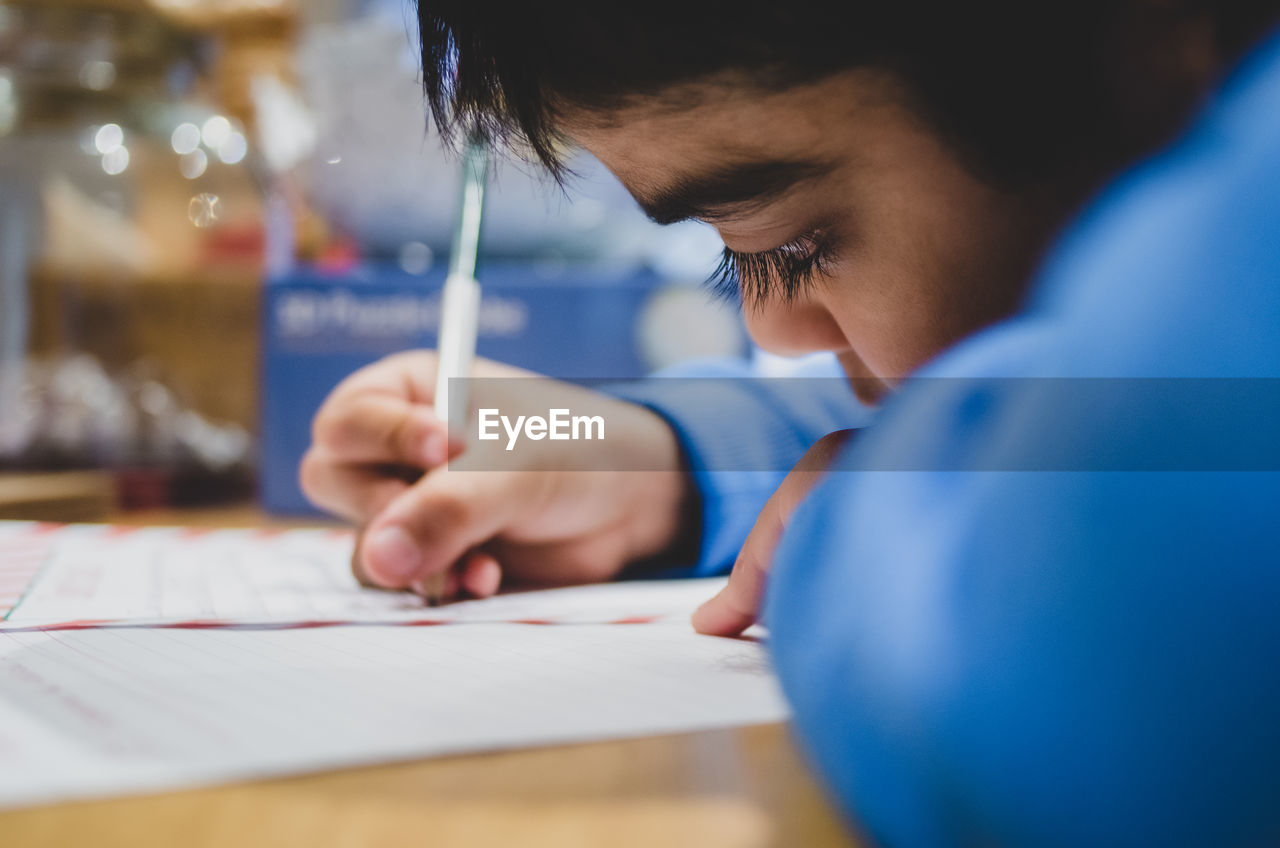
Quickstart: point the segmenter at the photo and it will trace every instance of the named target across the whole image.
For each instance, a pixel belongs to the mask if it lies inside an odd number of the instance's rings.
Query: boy
[[[321,412],[303,480],[316,501],[366,526],[359,567],[373,583],[406,588],[449,568],[456,589],[489,595],[503,578],[606,580],[638,562],[695,552],[697,574],[734,566],[728,588],[694,616],[703,632],[736,634],[756,619],[767,577],[771,647],[803,741],[852,820],[884,844],[1269,844],[1280,834],[1280,787],[1271,765],[1280,750],[1276,554],[1275,402],[1271,396],[1280,362],[1280,42],[1266,37],[1280,4],[1187,2],[682,4],[678,7],[489,9],[425,1],[420,4],[427,97],[442,129],[477,125],[557,170],[564,142],[580,144],[609,166],[656,221],[702,218],[721,232],[755,341],[778,352],[833,351],[863,401],[879,401],[911,373],[937,378],[904,388],[851,446],[830,432],[856,424],[853,405],[799,403],[726,384],[715,426],[677,390],[655,385],[614,410],[631,450],[660,472],[429,473],[412,487],[382,470],[389,464],[435,468],[449,449],[430,415],[429,354],[395,357],[346,382]],[[715,473],[721,456],[752,442],[799,464],[772,495]],[[1060,237],[1078,207],[1122,170],[1175,140],[1207,97],[1211,105],[1171,150],[1114,184]]]

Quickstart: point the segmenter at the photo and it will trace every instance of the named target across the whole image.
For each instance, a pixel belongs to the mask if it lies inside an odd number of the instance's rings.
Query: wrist
[[[664,566],[689,562],[696,558],[700,533],[699,496],[676,433],[664,418],[646,407],[629,403],[636,420],[634,433],[642,461],[633,463],[634,470],[623,471],[629,514],[627,548],[627,568],[641,568],[645,565]]]

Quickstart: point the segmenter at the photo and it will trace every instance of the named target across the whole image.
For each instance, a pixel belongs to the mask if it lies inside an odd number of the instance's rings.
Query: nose
[[[758,346],[769,352],[784,356],[795,356],[822,351],[842,351],[851,346],[830,312],[820,304],[806,299],[790,304],[771,304],[758,308],[748,307],[744,312],[744,318],[749,334]]]

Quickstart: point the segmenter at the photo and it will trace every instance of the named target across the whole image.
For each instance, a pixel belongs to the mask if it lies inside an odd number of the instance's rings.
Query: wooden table
[[[115,498],[114,484],[109,474],[92,471],[71,471],[47,473],[0,472],[0,519],[28,519],[64,522],[89,521],[100,520],[113,511]]]
[[[428,760],[142,797],[70,804],[0,813],[0,843],[17,848],[196,846],[414,846],[629,847],[761,848],[765,846],[845,846],[854,845],[811,777],[783,725],[766,726]],[[127,516],[123,520],[146,523],[261,525],[264,519],[249,508],[198,513],[167,513]]]
[[[763,846],[843,846],[852,844],[803,767],[783,726],[767,726],[414,762],[156,796],[64,805],[0,814],[4,845],[26,848],[177,846],[411,846],[557,846],[756,848]]]

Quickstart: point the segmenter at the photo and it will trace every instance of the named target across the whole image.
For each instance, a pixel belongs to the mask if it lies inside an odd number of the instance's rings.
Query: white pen
[[[463,156],[461,197],[450,257],[449,271],[443,287],[434,406],[437,415],[446,425],[451,436],[464,439],[468,420],[467,378],[475,355],[481,292],[476,273],[480,234],[489,160],[488,145],[474,134],[468,139]],[[441,572],[423,581],[423,594],[429,604],[436,605],[442,599],[447,572]]]

